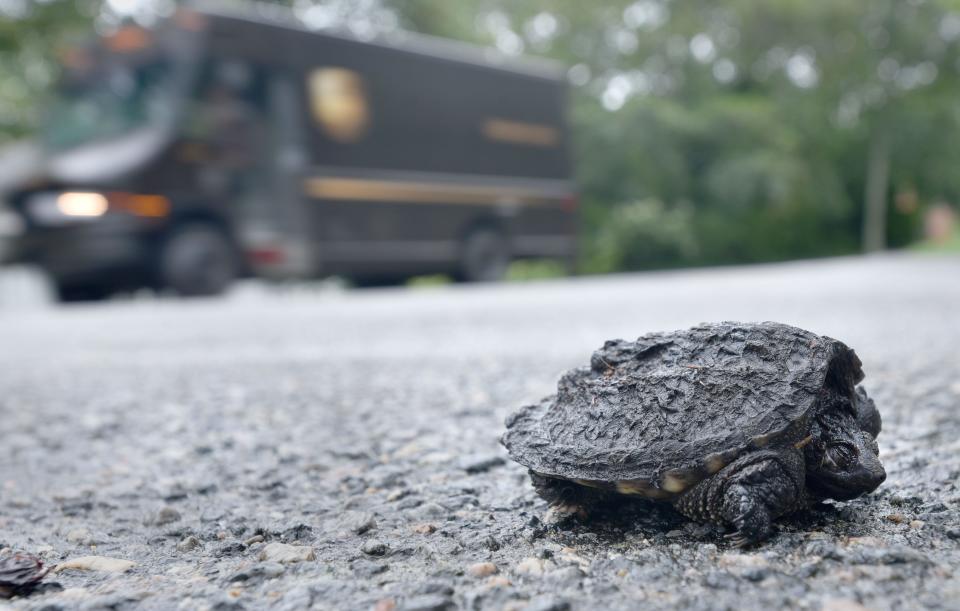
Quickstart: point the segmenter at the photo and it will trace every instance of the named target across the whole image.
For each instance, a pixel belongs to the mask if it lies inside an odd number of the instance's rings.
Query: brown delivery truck
[[[572,180],[565,112],[566,88],[561,67],[548,61],[502,57],[489,50],[401,32],[383,40],[361,41],[342,34],[308,31],[289,18],[183,8],[151,29],[129,26],[63,53],[63,75],[41,133],[43,169],[4,197],[23,223],[15,247],[16,259],[36,263],[48,270],[63,300],[99,298],[124,287],[151,286],[187,295],[219,294],[240,274],[282,279],[338,275],[359,279],[395,279],[418,274],[447,273],[467,281],[496,280],[514,257],[548,257],[571,261],[576,248],[576,189]]]

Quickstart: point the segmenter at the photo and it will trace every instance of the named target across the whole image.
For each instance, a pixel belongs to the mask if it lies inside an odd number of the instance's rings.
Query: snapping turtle
[[[770,322],[751,324],[728,322],[695,326],[688,330],[644,335],[635,341],[610,340],[591,357],[590,366],[571,370],[560,378],[557,393],[508,417],[502,441],[513,459],[528,468],[535,490],[550,504],[552,512],[583,515],[593,501],[612,494],[632,495],[671,502],[678,511],[691,519],[732,526],[735,530],[727,537],[739,546],[753,544],[771,535],[773,519],[826,498],[848,500],[872,491],[886,479],[875,440],[881,428],[880,413],[859,384],[863,377],[860,358],[842,342],[794,327]]]

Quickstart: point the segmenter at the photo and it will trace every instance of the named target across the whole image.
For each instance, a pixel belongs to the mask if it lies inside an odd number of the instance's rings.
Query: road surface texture
[[[133,300],[67,308],[9,309],[0,313],[0,547],[25,550],[60,568],[45,591],[7,602],[13,609],[438,609],[769,609],[787,607],[829,610],[958,608],[960,592],[960,258],[886,256],[740,268],[629,275],[513,285],[343,292],[243,291],[223,301]],[[841,339],[856,349],[864,361],[867,387],[885,418],[879,445],[889,478],[873,496],[829,505],[781,521],[774,539],[746,552],[728,547],[720,529],[687,523],[668,507],[638,501],[614,506],[587,524],[548,525],[523,468],[506,460],[498,441],[505,415],[552,392],[561,371],[582,364],[604,340],[720,320],[778,320]]]

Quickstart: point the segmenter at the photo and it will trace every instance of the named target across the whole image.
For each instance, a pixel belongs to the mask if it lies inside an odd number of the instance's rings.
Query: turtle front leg
[[[547,501],[549,508],[545,521],[552,522],[558,522],[570,517],[576,517],[585,521],[589,516],[595,504],[601,500],[605,495],[604,491],[584,486],[569,480],[551,477],[531,471],[529,473],[533,486],[540,497]]]
[[[799,450],[792,449],[760,452],[745,456],[725,467],[715,475],[701,482],[674,502],[676,509],[691,519],[732,526],[735,530],[725,537],[738,547],[753,545],[769,537],[773,531],[773,521],[778,517],[800,508],[803,503],[805,487],[804,481],[805,475],[803,458]]]
[[[774,512],[763,500],[764,494],[753,487],[736,484],[729,487],[725,493],[721,511],[724,521],[735,529],[724,537],[737,547],[746,547],[760,542],[768,538],[773,532],[772,523],[775,517]],[[783,494],[783,490],[770,490],[775,495]]]

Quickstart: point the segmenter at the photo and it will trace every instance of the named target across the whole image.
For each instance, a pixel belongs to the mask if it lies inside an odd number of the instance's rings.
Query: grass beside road
[[[559,278],[570,275],[569,274],[564,264],[559,261],[550,259],[530,259],[528,260],[520,260],[512,262],[509,267],[506,274],[506,280],[512,282],[521,282],[535,280]]]
[[[919,252],[938,253],[960,253],[960,228],[957,228],[950,237],[946,240],[935,241],[930,239],[918,242],[911,246],[911,249]]]
[[[565,267],[561,262],[549,259],[514,260],[509,266],[504,278],[508,282],[522,282],[538,280],[561,278],[569,275]],[[452,283],[453,279],[446,275],[439,274],[413,277],[406,282],[407,286],[419,288],[440,286]]]

